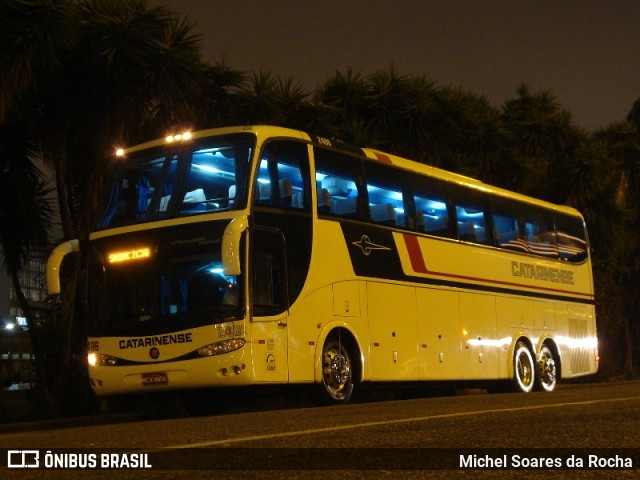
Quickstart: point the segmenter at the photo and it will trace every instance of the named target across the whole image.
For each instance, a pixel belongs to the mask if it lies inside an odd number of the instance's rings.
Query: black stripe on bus
[[[481,285],[468,282],[408,275],[404,272],[393,236],[393,230],[371,226],[357,222],[344,221],[340,223],[354,272],[357,276],[415,283],[427,285],[501,294],[506,294],[574,303],[593,305],[595,301],[591,298],[532,291],[524,289],[500,287],[489,285]]]

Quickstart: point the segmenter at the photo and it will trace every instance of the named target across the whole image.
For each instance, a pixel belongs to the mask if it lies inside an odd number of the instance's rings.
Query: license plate
[[[168,374],[165,372],[155,372],[151,373],[142,373],[142,386],[164,385],[168,384]]]

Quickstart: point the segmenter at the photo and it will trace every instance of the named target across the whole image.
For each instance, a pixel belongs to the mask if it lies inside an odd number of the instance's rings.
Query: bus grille
[[[573,374],[584,373],[589,371],[589,346],[587,345],[588,333],[588,324],[586,319],[581,319],[571,318],[569,321],[569,337],[576,342],[575,343],[571,351],[571,370]]]

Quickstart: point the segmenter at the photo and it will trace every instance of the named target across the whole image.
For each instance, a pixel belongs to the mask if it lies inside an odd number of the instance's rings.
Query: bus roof
[[[384,163],[393,165],[403,169],[412,171],[449,182],[464,186],[468,188],[488,193],[488,194],[511,199],[531,204],[569,214],[582,217],[580,213],[577,209],[569,206],[557,204],[519,193],[506,189],[487,184],[477,179],[411,160],[374,149],[368,148],[363,148],[362,151],[367,158]]]

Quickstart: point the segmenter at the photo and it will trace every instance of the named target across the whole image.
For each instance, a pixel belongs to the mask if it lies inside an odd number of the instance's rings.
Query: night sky
[[[401,74],[423,74],[440,85],[450,85],[484,95],[496,106],[515,96],[518,85],[524,81],[536,91],[548,89],[573,116],[573,123],[591,130],[623,120],[640,94],[640,0],[559,0],[553,1],[531,0],[512,1],[484,0],[367,0],[271,0],[152,0],[156,4],[166,4],[189,19],[202,35],[205,57],[212,61],[223,59],[232,68],[250,72],[264,69],[283,77],[291,77],[312,90],[337,70],[344,72],[350,67],[365,74],[392,66]]]

